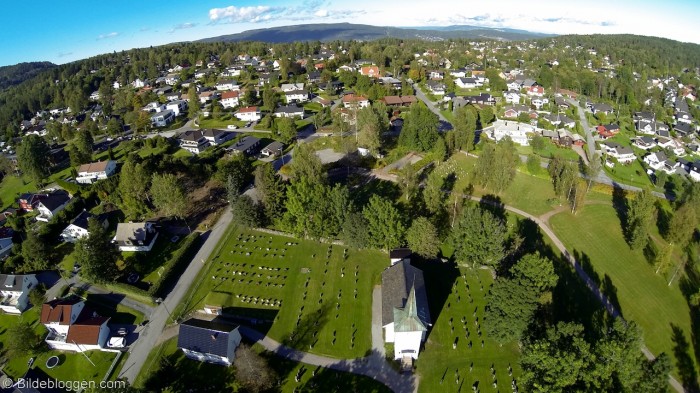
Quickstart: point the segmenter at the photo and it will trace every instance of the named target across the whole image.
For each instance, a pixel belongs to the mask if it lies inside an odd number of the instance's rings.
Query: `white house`
[[[651,168],[655,170],[660,170],[664,165],[664,163],[667,159],[666,155],[662,152],[656,152],[654,153],[650,153],[643,157],[643,161]]]
[[[549,101],[547,98],[543,98],[537,97],[538,98],[533,98],[531,101],[532,105],[536,107],[538,110],[544,105],[550,102]]]
[[[168,103],[165,105],[166,109],[167,110],[171,110],[174,114],[176,117],[182,115],[186,111],[188,106],[187,101],[181,100],[176,100],[178,101],[173,101]]]
[[[529,87],[527,91],[527,95],[532,96],[540,97],[544,96],[544,88],[538,85],[534,85]]]
[[[363,96],[357,96],[353,94],[347,94],[342,97],[342,103],[345,108],[352,108],[350,107],[363,108],[368,107],[370,104],[369,100]]]
[[[479,85],[476,79],[474,78],[458,78],[454,80],[454,82],[458,87],[463,88],[469,89],[478,87]]]
[[[28,308],[29,304],[29,292],[37,286],[38,282],[34,274],[19,275],[11,274],[0,274],[0,309],[9,314],[20,314]]]
[[[235,90],[240,90],[240,86],[236,81],[232,80],[228,80],[224,81],[221,81],[216,84],[216,89],[220,91]]]
[[[220,102],[221,104],[224,108],[231,108],[235,107],[239,105],[239,91],[227,91],[222,93]]]
[[[304,108],[299,106],[291,105],[281,106],[274,110],[273,115],[278,118],[283,117],[295,117],[304,118]]]
[[[164,127],[168,125],[174,121],[175,117],[175,113],[171,110],[167,110],[156,113],[151,117],[151,124],[156,127]]]
[[[103,317],[86,307],[83,300],[78,298],[69,298],[67,299],[55,299],[42,305],[40,321],[49,332],[44,342],[52,349],[76,352],[83,352],[91,350],[105,350],[110,333],[110,329],[107,325],[109,318]]]
[[[287,103],[298,102],[304,102],[308,101],[309,95],[307,91],[303,90],[292,90],[290,91],[286,91],[285,93],[286,101]]]
[[[394,359],[400,359],[405,363],[411,364],[413,360],[418,358],[422,344],[425,340],[428,328],[431,324],[431,320],[428,305],[427,295],[422,271],[412,266],[409,261],[404,259],[391,266],[382,272],[382,326],[384,330],[385,343],[394,343]]]
[[[132,82],[132,86],[135,88],[141,88],[145,86],[145,82],[143,81],[139,78],[138,78]]]
[[[257,121],[262,118],[260,109],[256,105],[251,107],[247,107],[241,108],[234,114],[238,119],[242,121]]]
[[[507,85],[508,89],[514,91],[519,91],[521,87],[522,86],[520,82],[514,81],[507,83]]]
[[[504,121],[498,120],[493,125],[493,129],[487,132],[488,136],[497,141],[499,141],[507,136],[515,143],[525,146],[529,146],[529,141],[528,134],[536,132],[536,127],[528,124],[510,121]]]
[[[234,362],[235,352],[241,341],[241,335],[237,325],[232,325],[219,320],[215,320],[209,321],[191,318],[180,324],[177,347],[182,350],[186,357],[194,360],[227,366],[231,366]]]
[[[618,143],[611,141],[607,141],[602,144],[602,146],[605,152],[610,156],[617,159],[621,163],[629,163],[635,160],[637,158],[631,148],[623,146]]]
[[[76,178],[76,182],[83,184],[91,184],[99,180],[108,178],[116,172],[117,161],[109,160],[80,165],[78,169],[78,175]]]
[[[304,83],[288,83],[286,84],[282,84],[280,87],[281,91],[286,93],[292,91],[303,90],[305,86]]]
[[[651,137],[647,136],[642,136],[633,140],[633,145],[638,148],[645,150],[649,150],[656,146],[657,144],[655,139]]]
[[[700,160],[699,162],[695,162],[691,164],[689,172],[689,177],[694,181],[700,181]]]
[[[152,222],[147,222],[133,223],[119,223],[117,226],[117,230],[112,242],[117,245],[120,251],[125,252],[147,252],[151,250],[159,234]]]
[[[685,153],[685,149],[683,144],[676,140],[668,138],[658,138],[658,146],[659,146],[665,149],[669,149],[673,151],[673,153],[677,155],[681,155]]]
[[[62,231],[61,235],[62,241],[73,243],[79,239],[89,235],[88,227],[89,219],[95,219],[106,229],[108,225],[108,221],[103,217],[97,217],[85,210],[72,220],[70,224]]]
[[[57,213],[63,209],[69,202],[71,198],[69,194],[62,190],[56,191],[49,194],[39,202],[38,207],[39,214],[36,218],[37,221],[47,222]]]
[[[510,91],[504,94],[504,99],[506,103],[513,104],[520,104],[521,98],[520,94],[514,91]]]

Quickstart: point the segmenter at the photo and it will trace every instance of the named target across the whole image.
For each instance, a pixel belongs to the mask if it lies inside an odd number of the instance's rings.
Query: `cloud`
[[[285,10],[285,8],[264,6],[253,6],[243,7],[229,6],[224,8],[214,8],[209,10],[209,18],[212,23],[222,22],[235,23],[254,23],[272,20],[274,16]]]
[[[321,17],[327,17],[329,16],[329,12],[328,10],[318,9],[314,14],[314,16]]]
[[[57,55],[59,58],[66,57],[74,54],[72,53],[74,52],[59,52]]]
[[[197,25],[196,23],[186,22],[187,23],[182,23],[174,26],[173,29],[173,30],[177,30],[188,29],[198,26]]]
[[[112,32],[110,33],[105,34],[101,34],[96,38],[99,40],[111,38],[117,37],[120,34],[117,32]]]

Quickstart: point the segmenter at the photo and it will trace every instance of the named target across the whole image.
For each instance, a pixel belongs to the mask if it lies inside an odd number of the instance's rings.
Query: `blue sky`
[[[624,33],[659,36],[689,42],[700,43],[700,30],[696,24],[700,17],[700,1],[678,0],[655,1],[609,0],[529,0],[500,0],[496,2],[465,0],[386,0],[382,1],[368,0],[342,1],[330,0],[306,0],[302,2],[276,1],[241,1],[177,0],[153,2],[128,0],[112,1],[77,0],[63,1],[8,1],[3,7],[2,31],[0,35],[0,66],[26,61],[48,60],[60,64],[108,52],[235,33],[251,29],[293,24],[349,22],[391,26],[440,26],[458,24],[516,28],[555,34]]]

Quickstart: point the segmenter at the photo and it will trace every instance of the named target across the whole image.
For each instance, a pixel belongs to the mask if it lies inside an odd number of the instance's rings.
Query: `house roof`
[[[418,314],[418,310],[415,287],[412,286],[407,299],[405,307],[402,309],[398,308],[394,308],[393,312],[394,316],[394,332],[404,332],[427,331],[427,327],[420,318]]]
[[[81,165],[78,169],[78,173],[85,172],[91,173],[94,172],[102,172],[106,170],[106,168],[111,161],[109,160],[104,160],[106,161],[102,161],[91,163]]]
[[[45,303],[42,306],[40,320],[41,324],[52,323],[58,323],[62,325],[69,325],[72,311],[72,307],[82,302],[82,300],[78,298],[66,298],[64,299],[55,299]]]
[[[67,192],[63,190],[59,190],[51,193],[46,197],[41,200],[40,204],[47,208],[48,210],[53,211],[59,207],[63,205],[70,200],[70,196]]]
[[[277,141],[273,141],[273,142],[266,146],[263,150],[267,150],[272,151],[282,150],[284,148],[284,144],[281,142]]]
[[[0,274],[0,286],[1,284],[0,290],[7,291],[17,292],[22,291],[23,287],[23,280],[26,275],[4,274]]]
[[[259,143],[260,139],[252,136],[246,135],[233,145],[226,150],[230,149],[242,152],[244,152],[252,147],[256,144]]]
[[[69,329],[65,340],[70,343],[88,345],[97,345],[99,342],[100,327],[110,319],[107,317],[103,317],[89,313],[89,311],[84,309],[81,313],[81,315],[89,314],[89,317],[85,318],[79,318]]]
[[[237,98],[239,95],[239,91],[224,91],[221,96],[222,100],[225,99]]]
[[[229,357],[228,348],[228,341],[230,333],[239,327],[237,325],[233,325],[218,321],[206,321],[193,318],[181,323],[178,336],[178,348],[182,348],[201,353],[211,354],[224,357]]]
[[[426,325],[430,324],[430,318],[423,274],[421,270],[412,266],[408,261],[402,261],[382,271],[382,326],[395,322],[394,317],[394,308],[404,309],[411,290],[415,287],[416,312],[421,321]]]
[[[361,96],[357,96],[353,94],[347,94],[343,96],[342,101],[344,103],[348,103],[364,101],[368,101],[367,97]]]
[[[240,108],[237,113],[247,113],[258,112],[259,110],[257,106],[253,106],[249,107]]]
[[[204,135],[202,131],[198,130],[189,130],[180,134],[178,138],[181,140],[188,141],[196,142],[199,141],[204,138]]]
[[[89,212],[85,210],[83,210],[79,215],[74,218],[71,222],[72,225],[88,230],[88,220],[91,218],[95,217]]]
[[[295,105],[288,105],[286,106],[281,106],[275,109],[274,113],[303,113],[304,110],[303,107],[299,107]]]
[[[390,260],[391,259],[403,259],[411,256],[413,254],[412,253],[411,249],[407,248],[395,248],[397,249],[392,249],[389,253]]]
[[[118,242],[133,241],[140,241],[145,242],[148,236],[147,226],[148,222],[138,222],[136,223],[118,223],[116,232],[114,240]]]

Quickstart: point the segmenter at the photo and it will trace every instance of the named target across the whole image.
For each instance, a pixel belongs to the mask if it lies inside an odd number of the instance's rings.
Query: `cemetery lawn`
[[[373,285],[379,284],[381,271],[389,265],[388,255],[378,251],[356,250],[344,247],[236,228],[232,226],[219,244],[219,248],[198,277],[192,295],[184,301],[184,310],[176,310],[173,315],[184,315],[203,309],[205,304],[223,307],[223,315],[237,317],[239,322],[247,323],[285,345],[308,352],[339,358],[364,357],[371,347],[371,306]]]

